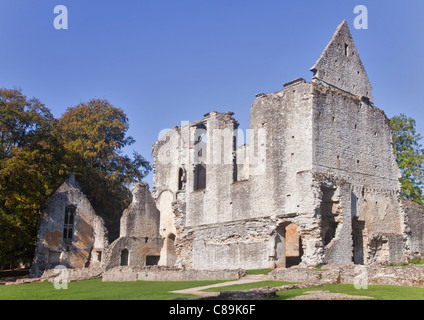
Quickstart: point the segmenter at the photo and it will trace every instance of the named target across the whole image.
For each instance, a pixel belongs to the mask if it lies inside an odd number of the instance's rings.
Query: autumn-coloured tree
[[[62,152],[63,150],[54,135],[54,127],[55,121],[49,110],[39,101],[35,99],[28,100],[19,90],[0,89],[0,265],[7,263],[14,265],[19,262],[30,262],[33,252],[35,243],[37,220],[39,211],[47,202],[49,195],[57,188],[62,177],[60,176]]]
[[[36,99],[27,99],[20,90],[0,89],[0,266],[15,265],[19,262],[31,262],[35,246],[39,213],[46,205],[51,195],[66,179],[71,172],[75,174],[84,192],[92,203],[96,211],[105,219],[111,239],[118,237],[120,215],[130,202],[131,195],[128,187],[131,183],[142,179],[151,169],[150,165],[142,156],[135,152],[131,158],[123,154],[123,148],[132,144],[135,140],[127,135],[128,120],[122,109],[113,107],[107,100],[93,100],[68,109],[60,119],[54,119],[49,109]]]
[[[116,238],[119,234],[119,219],[122,212],[130,203],[131,197],[129,186],[132,182],[141,180],[151,169],[149,163],[140,155],[136,152],[133,153],[133,159],[123,154],[123,148],[134,143],[134,139],[126,134],[129,127],[128,119],[122,109],[114,107],[107,100],[95,99],[68,109],[58,121],[57,130],[66,155],[64,160],[69,172],[74,172],[84,192],[87,196],[95,209],[105,220],[109,231],[110,239]]]

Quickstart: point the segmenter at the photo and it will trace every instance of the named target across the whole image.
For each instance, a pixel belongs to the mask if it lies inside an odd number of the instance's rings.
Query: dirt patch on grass
[[[317,290],[315,291],[307,291],[303,294],[305,295],[298,296],[287,300],[344,300],[365,299],[373,299],[375,298],[364,296],[349,295],[340,293],[332,293],[329,291],[323,291]]]

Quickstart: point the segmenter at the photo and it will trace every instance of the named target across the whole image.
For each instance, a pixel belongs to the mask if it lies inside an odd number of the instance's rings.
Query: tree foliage
[[[0,231],[0,264],[7,261],[12,263],[28,261],[32,255],[39,209],[47,203],[48,195],[52,193],[60,178],[58,171],[60,164],[58,157],[60,158],[61,149],[53,132],[55,121],[49,110],[39,101],[35,99],[28,100],[19,90],[0,89]]]
[[[416,132],[416,121],[413,119],[408,117],[404,114],[400,114],[399,116],[395,116],[390,119],[390,125],[393,136],[393,145],[397,158],[397,162],[401,172],[400,182],[402,187],[401,194],[404,199],[408,200],[412,200],[424,206],[424,196],[423,192],[424,182],[424,150],[420,144],[421,136],[420,134]]]
[[[128,119],[122,109],[114,107],[107,100],[92,100],[87,103],[82,103],[67,110],[59,120],[57,125],[61,142],[65,149],[66,156],[64,162],[70,172],[74,172],[83,190],[96,210],[105,220],[110,233],[110,238],[115,239],[118,235],[120,214],[129,204],[131,196],[128,186],[133,182],[141,180],[151,169],[149,163],[135,151],[132,159],[122,153],[122,149],[134,143],[134,139],[126,134],[129,127]]]
[[[31,261],[36,240],[38,214],[46,205],[49,198],[57,188],[61,185],[71,172],[75,173],[83,191],[91,201],[95,209],[105,220],[110,229],[112,238],[117,236],[120,215],[130,201],[131,195],[128,188],[130,183],[143,179],[151,169],[150,165],[142,156],[135,152],[131,158],[123,154],[123,148],[132,144],[135,140],[127,135],[129,125],[128,120],[122,109],[114,107],[107,100],[93,100],[68,109],[60,119],[55,119],[48,108],[36,99],[27,99],[20,90],[0,89],[0,265]]]

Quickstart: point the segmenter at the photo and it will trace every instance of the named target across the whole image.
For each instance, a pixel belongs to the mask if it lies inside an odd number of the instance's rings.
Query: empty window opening
[[[179,168],[178,175],[178,190],[185,190],[186,182],[186,172],[183,168]]]
[[[145,237],[145,243],[147,243],[149,239],[148,237]]]
[[[76,208],[75,206],[67,206],[65,209],[65,214],[63,232],[63,239],[66,241],[70,241],[72,240],[74,225],[74,220]]]
[[[207,138],[207,132],[205,124],[201,124],[196,127],[195,131],[194,142],[194,152],[195,157],[194,162],[197,163],[202,163],[206,156]]]
[[[198,164],[195,166],[194,173],[194,190],[201,190],[206,188],[206,165],[204,164]]]
[[[102,252],[100,251],[96,251],[95,255],[96,261],[101,262],[102,256]]]
[[[159,260],[160,258],[160,256],[146,256],[146,265],[158,265]]]
[[[335,236],[338,223],[336,220],[336,216],[338,215],[339,207],[339,201],[338,201],[335,188],[325,187],[321,187],[322,195],[320,210],[322,230],[322,237],[324,245],[327,246],[332,240]]]
[[[352,227],[353,249],[353,255],[352,259],[355,264],[358,264],[363,265],[364,263],[364,237],[365,221],[360,221],[357,216],[352,219]]]
[[[348,46],[349,48],[348,44],[345,44],[345,56],[348,56]]]
[[[123,249],[121,252],[121,261],[120,265],[123,266],[128,266],[129,258],[129,253],[127,249]]]

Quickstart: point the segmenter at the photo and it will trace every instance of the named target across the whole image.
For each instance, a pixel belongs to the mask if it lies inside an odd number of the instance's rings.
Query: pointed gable
[[[314,73],[313,80],[319,80],[353,94],[362,97],[366,97],[373,102],[372,92],[372,88],[349,29],[345,19],[338,27],[331,40],[316,63],[310,70]]]

